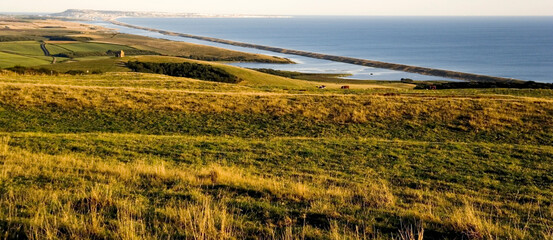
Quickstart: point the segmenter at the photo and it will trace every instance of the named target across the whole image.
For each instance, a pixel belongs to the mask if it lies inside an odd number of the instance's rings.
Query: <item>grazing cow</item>
[[[342,86],[341,85],[341,89],[350,89],[350,86],[346,85]]]
[[[324,89],[327,87],[324,85],[322,85],[317,87],[320,89]]]

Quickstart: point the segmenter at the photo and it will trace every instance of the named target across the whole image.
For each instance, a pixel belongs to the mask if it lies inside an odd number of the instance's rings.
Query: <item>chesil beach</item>
[[[553,17],[308,17],[297,16],[289,18],[122,18],[117,21],[127,24],[166,31],[223,39],[232,41],[356,58],[365,59],[423,67],[540,82],[553,82]],[[334,62],[324,61],[284,54],[275,54],[293,59],[301,64],[293,65],[282,65],[251,63],[239,63],[234,65],[256,68],[268,68],[308,72],[350,73],[356,79],[398,80],[404,77],[426,80],[449,78],[422,75]],[[231,48],[227,45],[187,38],[163,35],[156,33],[112,25],[120,31]],[[249,48],[233,47],[237,50],[273,54]]]

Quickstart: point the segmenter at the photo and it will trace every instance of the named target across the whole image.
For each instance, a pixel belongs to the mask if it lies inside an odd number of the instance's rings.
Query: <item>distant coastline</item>
[[[107,20],[126,17],[145,18],[291,18],[291,16],[277,15],[256,15],[234,14],[211,14],[189,13],[178,13],[156,12],[125,11],[111,11],[99,10],[77,9],[69,9],[61,13],[47,14],[51,17],[84,20]]]
[[[201,40],[206,41],[219,43],[236,46],[257,49],[274,52],[327,60],[370,67],[380,68],[419,74],[423,75],[449,78],[469,81],[488,82],[524,82],[523,80],[485,75],[446,70],[408,65],[377,61],[357,58],[330,55],[304,51],[287,49],[267,46],[240,42],[216,38],[193,35],[174,32],[138,26],[117,21],[117,17],[106,21],[113,24],[126,27],[149,31],[171,36],[176,36]]]

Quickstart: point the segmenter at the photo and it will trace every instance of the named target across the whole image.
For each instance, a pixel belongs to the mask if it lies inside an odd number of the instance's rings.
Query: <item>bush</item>
[[[76,75],[82,75],[86,74],[86,72],[81,70],[70,70],[64,73],[67,73],[65,74]]]
[[[237,83],[242,80],[237,77],[230,74],[222,69],[206,65],[191,63],[162,63],[140,62],[135,61],[126,63],[127,67],[136,72],[141,72],[162,74],[179,77],[184,77],[197,79],[218,82],[233,83]]]
[[[401,78],[401,82],[404,83],[412,83],[415,81],[413,79],[407,78]]]

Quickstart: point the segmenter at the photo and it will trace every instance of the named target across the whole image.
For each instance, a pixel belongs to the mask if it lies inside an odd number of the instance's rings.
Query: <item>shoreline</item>
[[[489,82],[525,82],[524,80],[476,74],[439,69],[400,64],[363,59],[324,54],[304,51],[287,49],[240,42],[222,39],[174,32],[139,26],[120,22],[115,19],[111,19],[106,21],[116,25],[159,33],[164,35],[175,36],[200,40],[236,46],[257,49],[279,53],[295,55],[313,58],[364,66],[413,73],[430,76],[442,77],[468,81]]]

